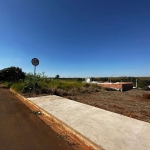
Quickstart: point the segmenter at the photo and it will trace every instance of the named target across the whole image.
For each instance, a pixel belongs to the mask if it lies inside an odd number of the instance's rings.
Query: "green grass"
[[[85,83],[78,81],[65,80],[61,80],[57,79],[58,80],[52,80],[46,81],[42,82],[44,81],[38,82],[38,84],[40,87],[53,88],[58,88],[66,90],[69,89],[74,88],[81,87],[85,85]]]
[[[23,88],[25,87],[25,83],[21,82],[22,83],[13,83],[11,86],[12,89],[19,93],[21,93]]]

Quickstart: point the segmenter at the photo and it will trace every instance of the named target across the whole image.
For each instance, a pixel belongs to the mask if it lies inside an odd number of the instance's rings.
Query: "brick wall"
[[[106,88],[111,88],[124,91],[129,90],[131,90],[133,87],[133,83],[131,82],[118,82],[116,83],[98,83],[98,85]]]

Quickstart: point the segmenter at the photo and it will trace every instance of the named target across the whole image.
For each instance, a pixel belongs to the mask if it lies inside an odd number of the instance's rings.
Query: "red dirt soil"
[[[90,105],[98,108],[103,109],[116,113],[127,116],[133,118],[150,123],[150,91],[146,91],[139,89],[134,89],[127,91],[122,92],[118,91],[111,90],[106,88],[102,88],[94,86],[94,87],[89,85],[88,86],[80,88],[71,89],[65,90],[60,89],[56,89],[54,93],[53,89],[49,94],[61,96],[75,101]],[[47,94],[41,94],[41,93],[33,96],[40,96],[49,95]],[[27,93],[22,96],[29,97],[29,93]]]
[[[135,89],[123,92],[117,91],[109,91],[102,89],[98,92],[84,93],[85,94],[79,93],[74,96],[64,96],[67,98],[83,103],[93,106],[103,109],[120,114],[133,118],[147,122],[149,122],[150,124],[150,91],[144,91],[139,89]]]

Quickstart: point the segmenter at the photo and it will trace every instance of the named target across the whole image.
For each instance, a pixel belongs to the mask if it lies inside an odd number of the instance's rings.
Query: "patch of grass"
[[[23,88],[25,87],[25,83],[21,82],[22,83],[13,83],[11,86],[12,89],[19,93],[22,93]]]
[[[63,81],[59,83],[58,88],[66,90],[69,89],[82,87],[83,85],[83,83],[81,82],[75,81],[69,82]]]
[[[3,84],[5,87],[10,88],[13,83],[11,82],[3,82]]]
[[[52,88],[57,88],[65,90],[74,88],[81,87],[85,84],[79,81],[75,81],[63,80],[51,80],[47,85],[47,87]]]

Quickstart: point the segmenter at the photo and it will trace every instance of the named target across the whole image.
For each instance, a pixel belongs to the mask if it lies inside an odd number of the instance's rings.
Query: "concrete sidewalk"
[[[134,119],[121,115],[107,111],[74,101],[60,97],[58,96],[53,95],[49,96],[45,96],[32,98],[28,98],[28,100],[58,119],[63,123],[70,127],[72,129],[76,131],[84,137],[88,139],[90,141],[101,147],[106,150],[150,150],[150,124],[145,122]]]

